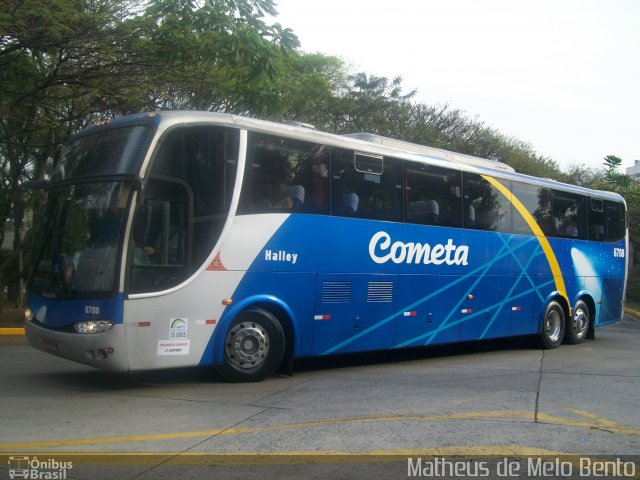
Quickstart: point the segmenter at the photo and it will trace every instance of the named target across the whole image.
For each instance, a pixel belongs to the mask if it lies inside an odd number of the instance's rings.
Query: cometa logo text
[[[431,245],[427,243],[422,244],[413,242],[405,243],[398,241],[392,242],[390,235],[387,232],[381,231],[373,235],[369,244],[369,252],[370,256],[374,262],[381,264],[391,261],[397,264],[403,263],[412,264],[430,264],[439,265],[443,264],[452,265],[468,265],[468,257],[469,247],[465,245],[455,246],[452,239],[448,239],[446,245],[440,244]]]

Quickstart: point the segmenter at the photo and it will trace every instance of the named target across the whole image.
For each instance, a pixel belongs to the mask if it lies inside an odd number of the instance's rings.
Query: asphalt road
[[[294,377],[276,377],[257,384],[227,384],[206,369],[187,369],[127,374],[107,373],[50,356],[27,347],[23,337],[0,337],[0,468],[10,472],[20,457],[39,458],[41,471],[54,471],[57,465],[47,460],[76,462],[65,472],[66,478],[115,478],[130,479],[173,478],[262,478],[288,476],[292,478],[357,478],[406,478],[408,458],[487,458],[495,462],[502,458],[570,458],[574,467],[581,457],[640,455],[640,320],[627,315],[621,323],[596,330],[596,340],[544,352],[524,340],[466,344],[453,347],[395,353],[379,353],[296,363]]]

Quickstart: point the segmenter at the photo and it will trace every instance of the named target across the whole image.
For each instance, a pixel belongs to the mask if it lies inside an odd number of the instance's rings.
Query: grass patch
[[[625,303],[625,307],[631,309],[635,311],[640,312],[640,301],[633,300],[629,300]]]
[[[627,284],[626,299],[626,306],[635,310],[640,311],[640,268],[636,267],[629,271],[629,275]]]

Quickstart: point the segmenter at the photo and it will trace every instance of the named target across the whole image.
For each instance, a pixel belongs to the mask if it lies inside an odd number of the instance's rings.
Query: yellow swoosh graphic
[[[536,220],[518,198],[511,194],[513,193],[496,179],[487,175],[482,174],[481,176],[503,194],[511,203],[521,215],[527,223],[529,227],[539,241],[552,272],[556,287],[556,289],[565,301],[569,309],[569,313],[571,316],[571,303],[569,302],[563,277],[558,261],[552,248],[546,236],[539,226]]]

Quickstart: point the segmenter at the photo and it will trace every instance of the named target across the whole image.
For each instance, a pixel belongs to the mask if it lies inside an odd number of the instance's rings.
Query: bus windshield
[[[36,245],[31,289],[44,296],[55,298],[80,298],[112,294],[115,290],[127,209],[132,188],[125,182],[101,182],[60,187],[49,190],[44,213],[35,238]]]
[[[148,126],[129,126],[100,130],[92,134],[80,136],[66,146],[52,179],[53,181],[66,180],[91,176],[118,174],[137,174],[152,133],[152,128]]]
[[[78,136],[66,145],[52,178],[52,182],[46,189],[46,198],[34,240],[33,270],[30,284],[33,291],[47,297],[58,298],[79,298],[111,295],[115,290],[130,195],[132,187],[130,182],[103,178],[112,175],[131,175],[132,179],[136,178],[153,131],[150,126],[132,125],[120,127],[98,129],[92,133]]]

